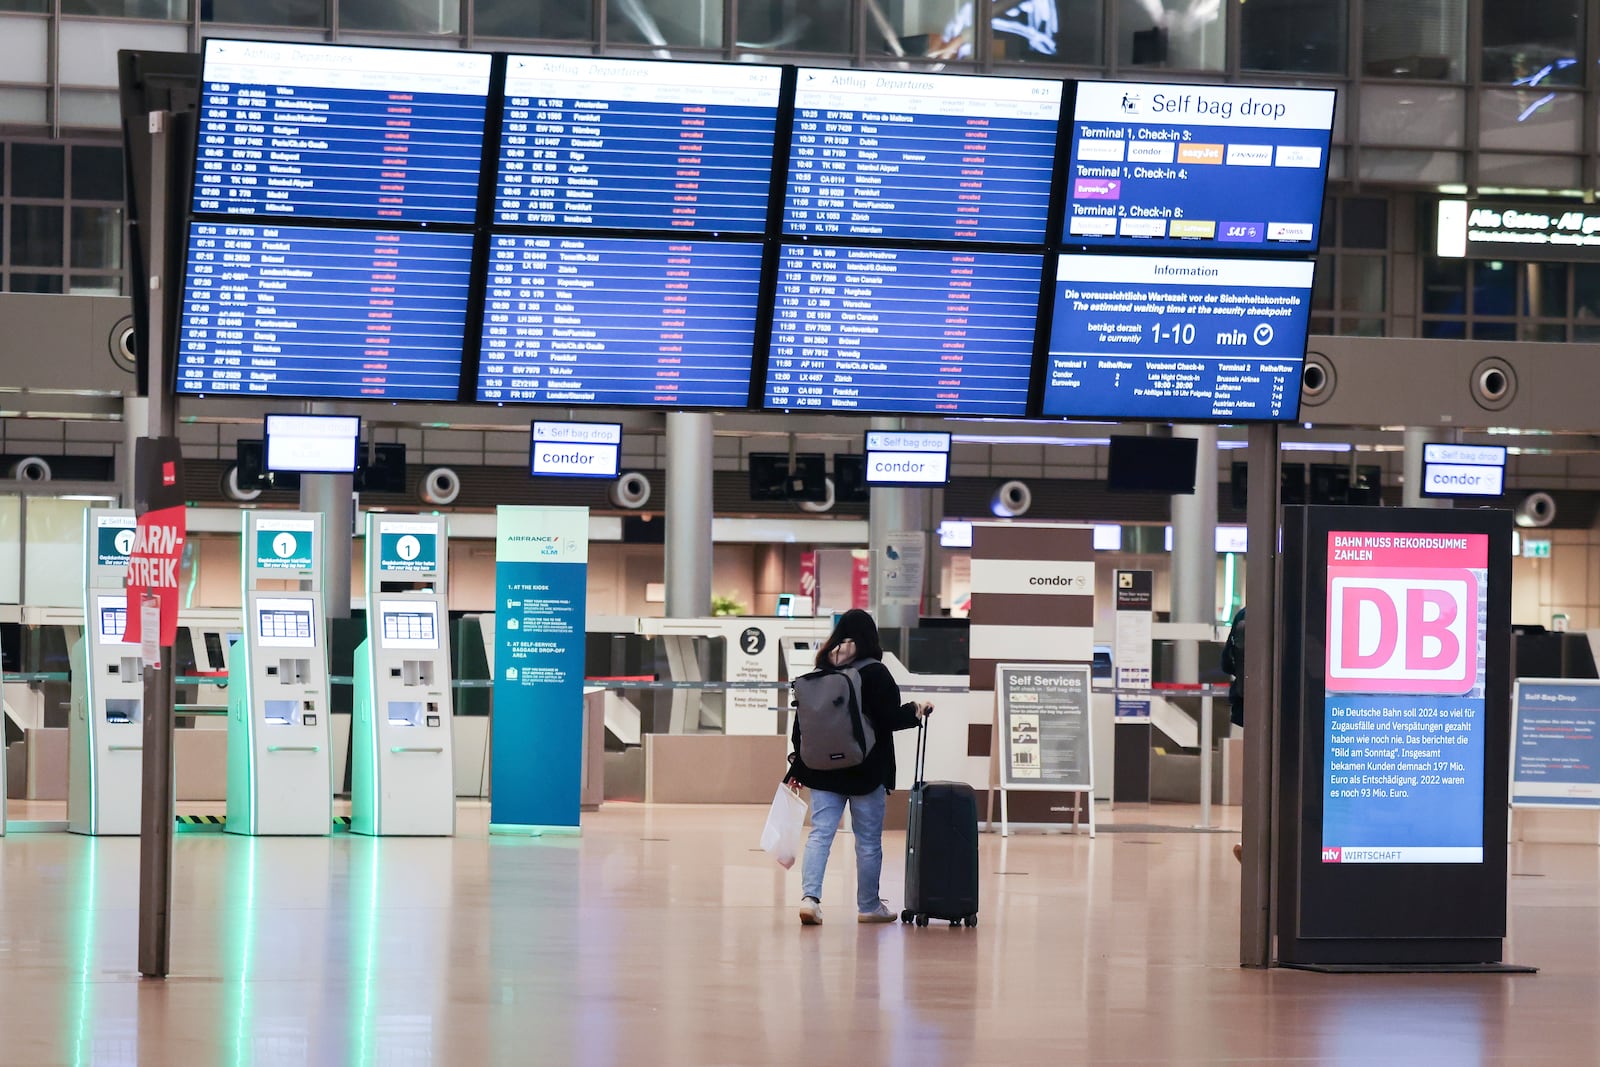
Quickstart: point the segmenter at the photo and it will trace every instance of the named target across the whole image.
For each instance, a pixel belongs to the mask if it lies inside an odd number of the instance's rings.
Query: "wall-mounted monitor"
[[[1463,445],[1442,443],[1426,443],[1423,448],[1422,493],[1424,497],[1498,498],[1504,494],[1507,450],[1504,446]]]
[[[120,595],[96,595],[96,627],[99,644],[124,644],[127,619],[127,597]]]
[[[265,419],[266,461],[268,469],[275,472],[353,474],[357,465],[357,445],[360,429],[360,417],[350,416],[268,414]]]
[[[176,391],[188,395],[436,401],[455,401],[459,394],[473,245],[472,234],[194,221],[189,226],[186,271],[177,342]]]
[[[951,440],[950,433],[934,432],[868,431],[865,438],[866,478],[868,486],[942,486],[948,483]]]
[[[403,493],[406,489],[406,444],[398,442],[378,442],[370,446],[358,445],[358,462],[354,488],[359,492]]]
[[[1107,489],[1111,491],[1156,493],[1181,495],[1194,493],[1197,470],[1198,444],[1195,438],[1112,435],[1108,448]]]
[[[438,612],[436,603],[420,600],[380,601],[378,605],[382,642],[385,649],[416,650],[437,650],[439,646]]]
[[[1296,418],[1310,315],[1314,264],[1305,261],[1068,254],[1059,257],[1042,404],[1043,415],[1169,421],[1288,421]]]
[[[622,425],[617,423],[596,423],[533,421],[530,432],[530,474],[535,477],[581,477],[615,479],[619,474]]]
[[[765,409],[838,413],[898,413],[958,416],[1021,416],[1026,413],[1043,263],[1039,255],[882,247],[833,247],[792,245],[782,246],[764,394]]]
[[[1066,211],[1061,239],[1067,245],[1314,253],[1318,246],[1335,99],[1335,90],[1085,81],[1077,83]]]
[[[314,601],[306,598],[290,597],[277,598],[259,597],[255,601],[256,610],[257,644],[264,648],[296,648],[307,649],[317,647],[314,621]]]
[[[870,499],[870,487],[867,480],[866,467],[866,456],[861,454],[837,453],[833,457],[833,476],[836,500],[841,503],[867,503]]]
[[[788,235],[1043,244],[1048,215],[1063,86],[1060,81],[856,70],[800,68],[797,75],[783,230]]]
[[[748,457],[750,499],[754,501],[824,502],[827,498],[826,455],[822,453],[798,453],[792,456],[788,453],[750,453]]]
[[[479,401],[577,405],[743,409],[748,403],[763,250],[760,244],[615,238],[500,235],[492,238],[477,393]]]
[[[205,46],[192,209],[196,215],[235,215],[279,218],[473,224],[476,218],[483,136],[492,56],[458,51],[344,47],[308,44],[209,40]]]
[[[494,217],[498,225],[761,234],[766,227],[783,72],[778,66],[510,55],[507,62]]]

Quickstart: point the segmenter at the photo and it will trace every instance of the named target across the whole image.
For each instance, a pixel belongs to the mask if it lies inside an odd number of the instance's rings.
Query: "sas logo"
[[[1338,847],[1325,847],[1321,849],[1322,863],[1342,863],[1342,848]]]
[[[1477,674],[1477,627],[1479,592],[1476,576],[1469,570],[1435,569],[1423,573],[1393,569],[1342,570],[1330,567],[1326,687],[1329,692],[1466,694],[1475,686]]]

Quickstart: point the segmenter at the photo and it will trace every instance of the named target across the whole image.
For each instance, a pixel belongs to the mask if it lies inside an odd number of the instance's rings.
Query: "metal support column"
[[[1184,425],[1173,427],[1174,438],[1189,438],[1197,440],[1197,461],[1194,494],[1173,495],[1171,507],[1173,538],[1172,551],[1171,620],[1176,623],[1216,623],[1216,581],[1217,559],[1215,548],[1217,517],[1217,427]],[[1197,641],[1181,640],[1175,646],[1175,681],[1192,684],[1199,681],[1199,646]]]
[[[921,585],[925,596],[928,583],[928,571],[934,559],[929,544],[929,534],[938,524],[932,516],[935,494],[932,490],[904,488],[872,488],[870,492],[869,514],[870,584],[869,600],[874,617],[880,629],[904,629],[916,627],[921,604],[901,601],[886,602],[882,576],[886,550],[892,534],[917,533],[922,537],[924,569]],[[875,430],[896,431],[904,429],[904,421],[898,418],[874,418],[870,427]],[[901,653],[905,657],[906,649],[902,640]],[[942,507],[942,491],[938,496]]]
[[[1275,423],[1252,425],[1248,432],[1248,533],[1250,550],[1246,594],[1249,621],[1245,643],[1244,705],[1245,709],[1240,922],[1240,964],[1246,967],[1269,967],[1272,960],[1273,863],[1276,820],[1277,739],[1279,731],[1277,652],[1279,641],[1279,513],[1280,489],[1279,456],[1280,427]]]
[[[1424,446],[1429,443],[1453,442],[1457,435],[1453,430],[1440,430],[1423,427],[1408,427],[1404,430],[1403,479],[1403,506],[1410,508],[1449,508],[1453,504],[1447,499],[1422,497]]]
[[[322,567],[325,614],[327,619],[348,619],[351,614],[352,539],[354,534],[353,474],[306,474],[301,476],[300,510],[323,515]]]
[[[665,616],[671,618],[697,618],[710,616],[712,589],[713,456],[714,448],[712,417],[709,413],[670,412],[666,417],[667,476],[665,508]]]

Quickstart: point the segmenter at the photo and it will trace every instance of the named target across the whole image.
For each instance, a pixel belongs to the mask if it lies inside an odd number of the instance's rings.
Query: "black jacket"
[[[1235,616],[1221,654],[1220,669],[1231,676],[1229,687],[1229,699],[1232,722],[1240,726],[1244,725],[1244,645],[1246,629],[1245,608],[1240,608]]]
[[[914,702],[901,703],[898,686],[887,666],[874,662],[860,669],[863,712],[875,731],[875,743],[863,762],[851,768],[817,770],[806,766],[799,760],[800,728],[797,716],[792,735],[795,752],[786,779],[792,778],[808,788],[850,796],[866,796],[881,786],[892,792],[897,777],[893,735],[894,731],[916,727],[918,721]]]

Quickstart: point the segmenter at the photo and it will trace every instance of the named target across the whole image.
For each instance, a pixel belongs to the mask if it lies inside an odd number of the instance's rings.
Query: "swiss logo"
[[[1465,694],[1475,686],[1478,666],[1477,625],[1480,592],[1476,576],[1467,569],[1430,569],[1419,572],[1385,568],[1359,569],[1329,568],[1326,689],[1331,692]]]

